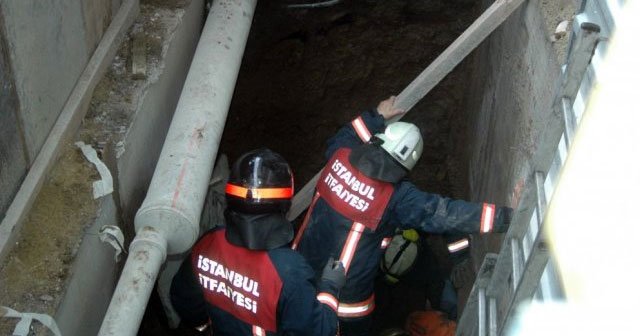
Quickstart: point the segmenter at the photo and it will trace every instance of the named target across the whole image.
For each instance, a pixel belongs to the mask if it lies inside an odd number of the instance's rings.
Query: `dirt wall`
[[[527,1],[520,9],[519,9],[473,53],[473,79],[467,96],[467,105],[462,123],[466,136],[458,145],[459,151],[466,158],[460,161],[467,163],[469,198],[478,201],[484,200],[514,207],[518,204],[525,179],[531,172],[531,161],[538,146],[545,123],[553,117],[551,107],[568,44],[567,36],[552,43],[551,35],[562,20],[571,20],[578,6],[577,0],[547,1]],[[486,251],[498,251],[502,240],[501,235],[488,235],[476,238],[473,243],[476,266],[480,265]],[[487,7],[493,1],[484,1]]]

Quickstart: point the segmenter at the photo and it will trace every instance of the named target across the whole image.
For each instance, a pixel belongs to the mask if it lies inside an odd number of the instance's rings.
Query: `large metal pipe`
[[[199,220],[206,193],[209,180],[223,130],[241,62],[255,6],[257,0],[218,0],[213,3],[197,48],[157,165],[146,197],[135,218],[136,231],[148,225],[163,233],[168,241],[168,254],[184,253],[194,243],[199,233]]]
[[[130,246],[129,253],[121,278],[103,321],[99,335],[135,335],[142,319],[146,306],[160,268],[166,257],[166,249],[167,239],[151,228],[147,227],[138,232]]]
[[[146,197],[135,218],[136,237],[132,243],[126,263],[98,335],[135,335],[159,270],[167,255],[181,253],[189,249],[198,237],[200,216],[213,166],[239,70],[257,0],[215,0],[208,16],[189,71],[170,127]]]

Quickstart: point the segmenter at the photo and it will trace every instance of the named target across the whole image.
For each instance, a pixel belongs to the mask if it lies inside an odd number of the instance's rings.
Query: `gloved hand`
[[[333,257],[330,257],[328,261],[323,270],[321,281],[328,282],[338,291],[344,286],[346,282],[346,278],[345,269],[341,261],[335,261]]]
[[[513,209],[509,207],[500,207],[496,209],[496,213],[493,232],[506,232],[508,229],[512,219],[513,213]]]

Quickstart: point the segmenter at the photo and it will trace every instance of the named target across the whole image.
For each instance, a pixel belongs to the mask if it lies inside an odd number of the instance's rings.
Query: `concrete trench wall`
[[[100,213],[83,239],[72,274],[77,275],[70,279],[66,295],[56,315],[57,320],[64,335],[92,335],[97,333],[117,282],[120,268],[113,260],[114,249],[99,240],[97,231],[104,225],[117,225],[123,221],[127,232],[133,223],[133,218],[144,197],[152,175],[185,79],[200,33],[204,10],[203,0],[192,0],[180,15],[174,30],[168,36],[169,42],[165,45],[158,75],[154,75],[150,85],[140,93],[138,104],[119,151],[112,157],[105,160],[118,182],[118,194],[103,198],[100,205]]]
[[[164,64],[156,81],[143,92],[123,144],[123,152],[115,158],[115,166],[111,167],[119,182],[119,202],[121,206],[120,214],[111,197],[103,199],[100,216],[90,230],[97,230],[104,224],[117,225],[120,220],[124,220],[125,225],[132,225],[135,212],[143,200],[182,88],[200,33],[204,6],[202,0],[192,0],[190,5],[186,7],[179,24],[171,36],[162,60]],[[69,291],[72,295],[66,297],[56,318],[63,326],[64,321],[76,327],[78,331],[68,335],[81,335],[96,334],[117,282],[119,268],[113,261],[113,250],[98,240],[97,236],[89,235],[90,239],[84,241],[81,249],[86,246],[86,251],[102,251],[101,255],[83,255],[76,263],[76,268],[81,271],[73,273],[84,273],[86,269],[95,271],[93,276],[79,279],[76,285],[86,291]],[[100,303],[99,308],[93,308],[93,312],[83,312],[92,324],[77,323],[77,314],[82,311],[78,306],[78,302],[84,302],[87,296],[94,296],[99,295],[96,299]],[[97,260],[103,261],[101,266],[95,265]]]
[[[462,118],[466,136],[459,149],[465,158],[469,189],[469,199],[476,201],[487,201],[514,207],[518,204],[525,180],[532,172],[532,160],[540,143],[545,124],[560,119],[552,113],[551,107],[561,72],[560,64],[564,62],[568,43],[565,39],[552,43],[550,37],[559,21],[571,19],[577,7],[577,1],[567,0],[548,2],[532,0],[525,3],[472,54],[472,81],[467,94],[467,107]],[[479,267],[486,252],[497,252],[502,242],[502,235],[476,236],[472,243],[475,267]],[[484,6],[490,5],[493,1],[486,0]]]
[[[98,330],[116,284],[121,265],[114,261],[114,248],[99,240],[99,230],[104,225],[118,225],[127,233],[133,225],[132,218],[145,195],[199,38],[203,22],[204,0],[184,0],[170,4],[150,0],[141,4],[141,14],[134,24],[128,38],[122,45],[107,74],[96,88],[91,105],[76,138],[98,149],[104,162],[109,168],[115,182],[116,191],[95,201],[97,209],[77,236],[69,237],[67,241],[58,244],[60,249],[72,254],[69,265],[58,271],[44,265],[47,275],[30,274],[36,284],[32,293],[12,292],[9,272],[28,269],[31,265],[22,265],[24,258],[14,253],[8,255],[6,264],[0,266],[0,305],[6,305],[20,311],[50,314],[55,318],[63,335],[95,335]],[[132,35],[144,35],[147,48],[147,79],[132,80],[129,73],[131,66],[129,58]],[[5,87],[0,96],[2,104],[11,107],[17,95]],[[0,334],[10,333],[16,320],[0,319]],[[30,235],[24,235],[18,244],[29,246]],[[24,227],[43,225],[32,218]],[[1,127],[11,131],[16,124],[3,123]],[[71,142],[63,151],[78,151]],[[114,83],[121,85],[127,92],[115,90]],[[101,102],[112,107],[106,110],[99,110]],[[11,119],[12,114],[2,114],[2,121]],[[52,272],[59,272],[61,278],[53,280]],[[5,52],[3,40],[2,65],[4,71]],[[0,71],[0,76],[12,76],[11,72]],[[95,180],[95,176],[86,176],[87,181]],[[86,195],[86,202],[92,202],[90,195]],[[70,217],[87,215],[69,213]],[[61,155],[60,161],[66,160],[66,155]],[[126,240],[123,245],[127,247],[130,241]],[[27,284],[15,288],[28,288]],[[114,104],[112,99],[122,99]],[[29,99],[39,100],[37,95]],[[26,294],[30,300],[23,299]]]
[[[0,113],[0,187],[3,191],[0,195],[0,214],[4,214],[27,171],[44,142],[76,82],[120,5],[122,0],[98,0],[80,1],[72,0],[30,1],[1,1],[0,6],[0,33],[2,41],[0,70],[3,87],[0,95],[3,108]]]

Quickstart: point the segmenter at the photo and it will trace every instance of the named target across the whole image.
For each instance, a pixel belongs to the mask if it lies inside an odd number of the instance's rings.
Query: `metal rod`
[[[487,286],[494,270],[498,255],[489,252],[485,257],[478,273],[476,281],[470,292],[465,308],[458,321],[458,327],[456,330],[456,335],[464,336],[471,335],[477,335],[479,326],[478,321],[482,318],[480,315],[483,310],[485,315],[486,313],[486,303],[483,309],[480,308],[480,291],[484,292],[483,298],[487,298]],[[484,321],[486,327],[486,314]]]
[[[575,133],[576,123],[576,119],[571,100],[565,97],[562,100],[562,108],[564,121],[565,143],[568,152]]]
[[[525,265],[521,279],[517,283],[516,289],[513,294],[507,306],[506,313],[500,321],[500,336],[506,330],[505,328],[516,312],[516,307],[521,303],[532,298],[537,288],[545,268],[549,259],[549,251],[546,244],[542,238],[542,230],[540,230],[537,235],[533,245],[532,251]]]
[[[571,102],[575,99],[583,79],[584,75],[589,64],[600,37],[600,28],[597,24],[586,22],[580,25],[580,30],[577,41],[567,62],[567,66],[562,85],[563,89],[561,98],[568,98]]]
[[[489,335],[492,336],[497,336],[497,303],[496,298],[491,297],[489,300]]]
[[[337,4],[341,2],[341,0],[328,0],[330,1],[325,1],[313,3],[301,4],[293,4],[285,6],[288,8],[295,9],[307,9],[316,8],[329,7]]]
[[[544,190],[544,173],[537,171],[535,174],[535,178],[537,198],[536,206],[538,226],[539,230],[537,231],[540,232],[542,228],[542,223],[544,216],[546,210],[547,202]]]
[[[487,335],[487,321],[486,314],[487,310],[486,297],[486,288],[479,288],[478,293],[478,335],[483,336]]]
[[[519,242],[519,238],[511,238],[511,245],[512,267],[512,273],[511,271],[512,277],[513,289],[514,292],[521,277],[523,262],[521,250]]]

